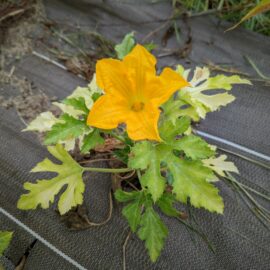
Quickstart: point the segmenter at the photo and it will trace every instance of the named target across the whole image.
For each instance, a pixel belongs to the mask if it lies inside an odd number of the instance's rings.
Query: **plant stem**
[[[117,139],[125,144],[126,144],[125,140],[123,138],[116,134],[112,132],[113,133],[110,133],[111,136]]]
[[[121,173],[133,171],[135,169],[127,168],[118,168],[114,169],[108,168],[99,168],[87,167],[83,167],[84,171],[98,172],[109,173]]]

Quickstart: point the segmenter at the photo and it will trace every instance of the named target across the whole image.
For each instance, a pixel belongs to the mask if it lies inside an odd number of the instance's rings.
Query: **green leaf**
[[[146,142],[137,143],[131,150],[131,156],[129,162],[129,167],[136,169],[147,169],[145,179],[142,179],[142,184],[148,187],[150,193],[153,197],[153,199],[158,200],[162,195],[160,191],[161,182],[153,172],[153,168],[148,174],[148,171],[154,162],[155,163],[154,168],[159,167],[162,163],[166,164],[173,179],[172,186],[173,184],[173,193],[176,194],[176,198],[182,202],[186,203],[189,197],[192,205],[196,207],[203,207],[210,211],[215,211],[218,213],[222,213],[223,209],[223,203],[222,198],[218,195],[218,190],[215,186],[208,182],[209,179],[213,179],[215,177],[212,170],[209,168],[205,167],[201,161],[190,161],[181,159],[173,154],[174,145],[177,141],[175,142],[171,142],[170,145],[162,143],[156,145]],[[206,156],[204,152],[197,151],[194,155]],[[207,149],[207,154],[213,153]],[[146,177],[152,173],[153,177]],[[157,187],[151,187],[156,183]]]
[[[93,131],[84,137],[83,144],[81,148],[81,152],[84,153],[86,153],[90,151],[90,150],[95,148],[96,146],[101,145],[104,143],[104,139],[101,137],[100,132],[98,129],[94,129],[94,131]]]
[[[152,207],[152,203],[151,197],[147,195],[144,191],[139,191],[125,192],[121,190],[116,190],[115,195],[116,199],[121,202],[128,202],[129,204],[124,207],[122,212],[128,221],[132,231],[136,232],[139,226],[139,229],[137,233],[140,239],[144,241],[149,254],[152,261],[156,261],[164,245],[164,241],[168,233],[166,227],[163,223],[158,215]],[[144,208],[145,212],[143,213]]]
[[[168,166],[170,170],[173,175],[174,180],[173,185],[173,191],[176,195],[176,198],[182,202],[186,203],[188,198],[190,198],[190,202],[193,206],[198,207],[203,207],[211,212],[223,213],[224,206],[222,198],[219,196],[217,188],[206,180],[214,177],[212,170],[206,167],[199,161],[192,161],[182,160],[172,155],[167,161]]]
[[[88,127],[84,121],[77,119],[76,119],[71,116],[67,114],[63,114],[60,118],[61,121],[64,121],[64,123],[59,123],[55,124],[52,128],[46,135],[44,143],[48,145],[49,144],[54,144],[59,142],[59,141],[68,139],[72,138],[76,138],[83,134],[83,133]]]
[[[57,118],[49,111],[45,112],[44,112],[37,116],[34,120],[30,122],[28,126],[24,129],[21,131],[32,131],[45,132],[51,130],[52,126],[56,124],[57,123],[63,123],[63,121],[62,121]]]
[[[11,241],[13,234],[13,232],[5,231],[0,231],[0,257],[8,247]]]
[[[149,142],[147,141],[143,141],[143,142],[135,144],[135,145],[132,149],[131,153],[131,157],[129,159],[128,167],[136,169],[142,169],[142,170],[147,168],[151,160],[152,156],[152,152],[155,150],[153,145]]]
[[[125,192],[119,189],[114,194],[116,199],[121,202],[129,202],[129,204],[128,204],[123,208],[122,213],[124,215],[128,222],[132,231],[135,232],[140,222],[143,208],[146,198],[144,192],[140,191]]]
[[[84,169],[75,161],[71,157],[61,144],[48,147],[48,151],[57,159],[63,163],[61,164],[56,164],[46,158],[35,167],[33,168],[31,172],[53,172],[58,174],[57,176],[51,179],[45,179],[39,180],[35,183],[26,182],[23,187],[30,192],[21,196],[17,204],[18,208],[23,210],[36,209],[39,205],[44,209],[49,207],[50,203],[54,202],[55,197],[65,186],[65,191],[61,194],[58,204],[58,206],[61,216],[67,212],[73,207],[82,204],[83,200],[83,194],[85,187],[82,177]]]
[[[148,206],[145,211],[141,218],[140,227],[139,232],[138,230],[138,235],[141,240],[145,241],[145,245],[149,253],[151,259],[154,263],[156,261],[160,254],[160,253],[164,246],[164,242],[168,234],[168,231],[166,227],[158,215],[151,206]]]
[[[184,116],[175,120],[175,123],[172,122],[174,121],[165,120],[160,127],[159,130],[161,138],[165,140],[166,141],[170,141],[174,139],[177,135],[180,135],[184,133],[190,126],[190,118],[186,116]]]
[[[192,120],[197,121],[199,120],[199,117],[196,111],[193,107],[189,106],[188,108],[189,104],[183,100],[179,99],[181,98],[175,99],[172,96],[166,103],[162,105],[163,113],[163,118],[167,120],[163,121],[170,121],[175,125],[178,118],[184,116],[190,117]]]
[[[144,194],[143,192],[138,192],[138,196],[131,202],[123,208],[122,213],[126,218],[133,233],[134,232],[136,231],[141,220],[142,208],[143,205],[145,201]]]
[[[84,98],[80,97],[76,98],[68,98],[63,100],[62,102],[67,105],[73,106],[74,108],[83,112],[87,115],[88,115],[89,111],[89,110],[86,105],[85,102]]]
[[[207,142],[200,138],[200,137],[192,135],[188,135],[190,136],[185,136],[182,138],[174,142],[174,149],[181,150],[185,151],[186,156],[194,160],[199,159],[204,159],[213,156],[215,153],[215,151],[211,149]]]
[[[147,43],[143,45],[149,52],[152,52],[156,47],[157,49],[157,44],[156,44],[152,42],[151,43]]]
[[[136,191],[128,192],[123,191],[120,189],[118,189],[114,194],[115,198],[120,202],[127,202],[138,199],[140,195],[141,192]]]
[[[96,79],[96,75],[94,74],[91,82],[85,87],[78,87],[74,90],[72,94],[67,97],[67,99],[69,99],[76,98],[74,99],[82,98],[84,99],[86,106],[89,110],[91,109],[94,103],[95,99],[95,97],[93,96],[100,95],[104,92],[97,86]]]
[[[130,152],[130,146],[128,145],[126,146],[125,147],[121,149],[117,149],[113,151],[115,157],[126,164],[128,163],[129,156]]]
[[[165,185],[166,183],[165,178],[161,175],[160,166],[160,160],[158,156],[157,157],[158,152],[154,151],[152,153],[152,158],[149,164],[149,167],[143,175],[141,179],[141,183],[143,186],[148,188],[149,192],[152,196],[153,201],[156,202],[162,195],[165,189]]]
[[[173,217],[179,217],[180,215],[180,211],[177,210],[173,205],[176,201],[175,197],[173,194],[169,193],[164,193],[163,195],[157,202],[158,207],[160,208],[162,212],[168,216]]]
[[[132,32],[127,34],[126,34],[124,38],[121,43],[116,45],[115,48],[115,50],[117,54],[117,58],[121,60],[129,53],[130,53],[133,48],[135,45],[134,32]]]
[[[145,141],[135,145],[132,149],[132,155],[129,160],[129,167],[136,169],[147,169],[140,180],[141,184],[145,187],[147,187],[151,195],[153,200],[156,201],[162,194],[165,188],[165,182],[166,184],[165,177],[161,176],[160,167],[160,158],[155,148],[150,142]]]

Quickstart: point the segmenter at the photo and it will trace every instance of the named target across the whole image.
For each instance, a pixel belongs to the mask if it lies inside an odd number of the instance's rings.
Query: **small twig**
[[[224,177],[228,182],[230,184],[238,191],[238,193],[244,202],[245,202],[249,209],[262,224],[268,229],[270,229],[269,225],[270,223],[269,211],[260,205],[249,193],[245,188],[245,187],[238,182],[231,174],[227,172],[227,176]],[[254,207],[251,206],[253,205]]]
[[[113,208],[112,194],[110,190],[109,195],[109,213],[107,218],[102,222],[101,223],[97,223],[91,222],[87,216],[85,217],[87,222],[89,226],[102,226],[108,223],[110,220],[112,216]]]
[[[126,270],[126,247],[130,238],[131,234],[131,232],[130,230],[127,236],[123,245],[123,270]]]
[[[201,237],[203,241],[205,241],[209,248],[214,254],[215,252],[215,248],[212,243],[208,240],[207,236],[201,231],[190,224],[189,224],[185,221],[178,217],[176,219],[187,227],[187,228],[196,233]]]
[[[16,107],[16,111],[21,121],[25,126],[26,128],[28,125],[29,124],[25,121],[20,113]]]
[[[14,11],[13,11],[0,18],[0,23],[6,19],[10,17],[12,17],[25,12],[27,9],[19,9]]]
[[[134,190],[139,191],[140,191],[135,185],[130,182],[125,180],[127,184],[133,188]]]
[[[221,11],[221,7],[220,9],[218,8],[216,9],[211,9],[204,11],[196,13],[187,13],[187,17],[190,18],[202,16],[205,16],[218,13]]]
[[[133,169],[127,168],[99,168],[87,167],[83,167],[84,171],[96,172],[107,173],[121,173],[133,171]]]
[[[160,31],[164,28],[169,24],[171,23],[171,21],[174,17],[173,13],[165,22],[155,29],[147,34],[142,40],[142,44],[143,43],[151,37]]]
[[[86,53],[79,47],[71,40],[66,36],[65,36],[53,29],[51,29],[53,33],[64,41],[68,44],[75,48],[79,50],[79,51],[84,57],[88,57]]]
[[[86,160],[81,161],[78,163],[83,164],[88,164],[102,161],[106,161],[117,160],[113,158],[99,158],[101,159]]]
[[[244,55],[244,57],[247,61],[253,68],[259,76],[260,77],[265,80],[268,81],[270,80],[270,77],[264,75],[259,69],[253,61],[252,59],[247,56]]]
[[[237,68],[231,67],[227,67],[229,68],[223,67],[220,65],[218,65],[208,60],[204,62],[206,63],[205,64],[212,70],[216,71],[220,71],[228,73],[239,74],[245,76],[250,77],[250,74],[246,73],[236,69]],[[223,65],[224,67],[224,64]]]
[[[12,67],[8,75],[8,76],[10,79],[13,75],[15,70],[15,66],[12,66]]]
[[[50,63],[66,71],[68,71],[67,67],[56,61],[51,59],[48,57],[35,51],[33,51],[32,54],[48,62],[49,63]],[[87,79],[83,76],[79,74],[75,74],[79,77],[85,80]]]
[[[136,171],[135,170],[133,171],[129,174],[124,176],[118,175],[118,177],[122,180],[126,180],[130,178],[134,175]]]

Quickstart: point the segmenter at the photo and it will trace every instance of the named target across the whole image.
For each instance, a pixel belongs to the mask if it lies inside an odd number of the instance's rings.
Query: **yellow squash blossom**
[[[98,99],[94,104],[90,112],[87,120],[87,124],[101,129],[111,129],[116,128],[120,123],[125,123],[129,137],[134,140],[141,140],[146,139],[160,141],[160,137],[158,131],[158,121],[160,113],[159,107],[168,100],[173,93],[177,90],[188,85],[187,81],[170,68],[165,68],[161,74],[157,77],[155,68],[156,62],[155,57],[151,54],[141,45],[137,45],[122,61],[109,58],[98,61],[96,65],[96,78],[98,86],[106,93]]]

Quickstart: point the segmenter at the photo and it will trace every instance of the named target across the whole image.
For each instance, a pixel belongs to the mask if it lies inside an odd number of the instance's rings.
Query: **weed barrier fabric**
[[[37,177],[49,177],[50,173],[30,174],[30,169],[38,162],[48,156],[48,152],[39,142],[35,134],[19,132],[24,126],[14,109],[6,110],[0,107],[0,206],[14,217],[41,237],[31,250],[25,265],[25,269],[78,269],[52,249],[52,246],[86,269],[122,269],[122,248],[128,233],[128,226],[121,214],[121,206],[114,201],[113,215],[109,223],[101,227],[95,227],[82,231],[71,231],[61,222],[54,205],[49,210],[21,211],[16,208],[17,199],[24,192],[22,184],[26,181],[36,182]],[[155,264],[151,264],[143,243],[135,236],[131,236],[126,248],[126,269],[268,269],[270,264],[269,232],[246,207],[243,203],[222,181],[218,185],[225,202],[225,210],[224,215],[211,214],[201,209],[195,211],[198,222],[217,250],[214,255],[198,236],[190,234],[185,227],[176,220],[162,217],[169,229],[169,236],[161,256]],[[159,58],[160,66],[181,63],[187,68],[210,61],[216,64],[227,64],[235,67],[244,72],[257,75],[244,59],[243,54],[253,59],[264,74],[270,74],[270,39],[241,29],[224,34],[228,24],[221,24],[216,19],[207,17],[196,17],[188,20],[188,25],[180,20],[176,20],[182,30],[181,40],[179,45],[174,37],[170,38],[167,43],[168,48],[182,48],[189,34],[187,28],[191,27],[192,45],[191,53],[184,60],[173,56]],[[81,29],[96,30],[107,38],[118,43],[126,33],[135,30],[139,41],[156,28],[160,26],[171,13],[170,5],[166,2],[152,4],[140,1],[136,5],[132,2],[108,1],[83,1],[44,1],[47,18],[71,31],[75,25]],[[270,152],[269,136],[270,130],[270,88],[258,82],[254,82],[254,86],[239,86],[234,88],[233,93],[237,98],[235,102],[217,112],[211,114],[195,128],[200,130],[239,144],[269,156]],[[56,96],[61,99],[68,95],[77,85],[83,85],[87,83],[73,74],[30,54],[15,62],[15,76],[25,77],[49,96]],[[111,185],[111,175],[97,173],[88,173],[84,175],[86,185],[85,202],[90,219],[96,222],[101,222],[107,218],[109,207],[108,195]],[[27,248],[36,238],[1,213],[0,218],[1,228],[15,231],[14,238],[6,255],[13,264],[17,264]],[[241,174],[237,179],[253,187],[259,186],[270,191],[270,171],[233,155],[228,155],[231,160],[235,162]],[[0,87],[0,95],[13,97],[19,89],[11,89],[7,84]],[[149,38],[160,44],[166,28]],[[45,53],[41,47],[35,47],[36,52]],[[241,154],[237,149],[227,148]],[[215,145],[225,146],[213,141]],[[45,245],[42,239],[51,245]],[[159,55],[165,52],[156,51]]]

